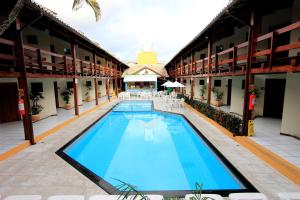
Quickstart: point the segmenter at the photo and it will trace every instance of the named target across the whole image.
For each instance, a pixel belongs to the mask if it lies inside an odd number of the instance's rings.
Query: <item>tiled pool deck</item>
[[[1,154],[18,145],[23,143],[24,141],[24,132],[23,125],[22,121],[15,121],[17,122],[1,123],[3,124],[0,123],[0,154]],[[60,109],[57,109],[57,115],[55,116],[51,116],[45,119],[43,119],[34,123],[33,122],[34,136],[38,136],[46,131],[52,127],[53,127],[75,116],[74,112],[75,114],[74,108],[69,110],[66,110],[62,108],[58,108]],[[95,102],[94,100],[90,102],[85,102],[80,106],[79,107],[79,112],[81,113],[90,109],[94,107],[95,106]],[[99,104],[105,102],[107,98],[105,97],[99,99]]]
[[[0,194],[6,196],[6,195],[27,194],[40,194],[45,198],[52,195],[67,194],[81,194],[87,197],[93,194],[103,194],[105,192],[55,154],[58,149],[83,130],[94,121],[109,110],[118,101],[114,100],[87,115],[82,117],[53,134],[44,139],[35,145],[29,147],[23,151],[5,160],[0,162]],[[272,199],[277,199],[278,192],[300,192],[300,187],[289,180],[253,154],[230,138],[220,132],[221,131],[193,112],[188,108],[170,109],[165,104],[160,101],[155,100],[154,103],[155,108],[175,112],[180,112],[188,118],[202,134],[206,136],[223,154],[259,191],[264,193]]]

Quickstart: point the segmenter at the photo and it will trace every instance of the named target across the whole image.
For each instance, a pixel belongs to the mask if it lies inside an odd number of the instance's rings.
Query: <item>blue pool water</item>
[[[179,190],[194,190],[196,182],[203,183],[203,189],[208,190],[228,190],[245,189],[244,185],[238,180],[216,155],[182,116],[148,110],[153,107],[150,101],[142,102],[124,102],[115,107],[114,111],[110,112],[64,150],[67,155],[114,186],[121,184],[114,179],[121,180],[136,186],[140,190],[146,191]],[[141,111],[142,106],[146,111]]]

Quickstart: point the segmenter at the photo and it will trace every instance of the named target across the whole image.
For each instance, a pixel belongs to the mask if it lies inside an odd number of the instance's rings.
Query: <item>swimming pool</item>
[[[238,191],[246,191],[253,190],[253,187],[220,155],[206,142],[183,116],[164,112],[160,112],[152,110],[152,101],[127,101],[119,104],[110,112],[94,124],[81,135],[73,140],[60,150],[60,155],[85,174],[95,182],[99,184],[103,189],[110,192],[114,189],[112,188],[120,183],[114,179],[121,180],[136,186],[140,191],[165,193],[164,192],[187,192],[195,189],[195,182],[202,183],[204,190],[219,193]]]

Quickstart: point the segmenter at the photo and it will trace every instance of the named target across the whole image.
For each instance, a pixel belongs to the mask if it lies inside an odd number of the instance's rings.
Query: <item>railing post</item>
[[[273,31],[272,34],[271,41],[271,45],[270,50],[271,50],[269,58],[269,68],[272,69],[274,57],[276,44],[276,36],[277,36],[276,32]]]
[[[67,75],[68,74],[67,61],[66,56],[63,56],[63,59],[64,71]],[[72,71],[73,71],[73,70],[72,69]]]
[[[207,103],[210,104],[211,104],[211,95],[212,85],[211,81],[212,83],[211,73],[212,69],[211,71],[212,63],[211,64],[212,60],[212,39],[210,38],[208,42],[208,70],[207,87]]]
[[[183,77],[182,77],[184,74],[183,59],[181,56],[180,65],[180,77],[181,75],[180,81],[182,85],[183,83]],[[182,95],[184,90],[182,87],[181,90]]]
[[[219,70],[218,57],[218,53],[216,53],[215,56],[215,69],[216,73],[215,71],[216,74]]]
[[[205,59],[203,57],[202,62],[202,71],[201,69],[203,75],[204,73],[205,75]]]
[[[233,62],[232,66],[231,71],[235,72],[235,68],[237,64],[237,48],[238,47],[234,46],[233,53]]]
[[[35,50],[37,51],[37,60],[39,68],[43,74],[42,58],[41,54],[41,50],[39,49]]]
[[[83,65],[83,61],[81,59],[80,62],[80,70],[82,75],[84,75]]]

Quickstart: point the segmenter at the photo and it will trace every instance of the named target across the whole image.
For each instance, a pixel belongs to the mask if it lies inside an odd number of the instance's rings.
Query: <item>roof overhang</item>
[[[157,75],[125,75],[124,78],[124,82],[156,82],[157,80]]]

